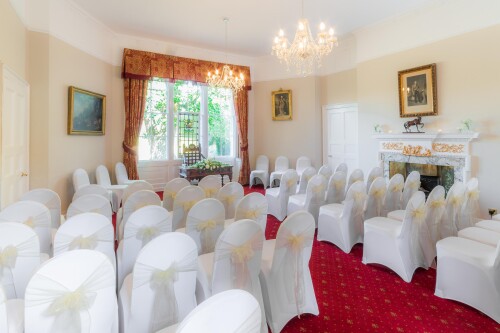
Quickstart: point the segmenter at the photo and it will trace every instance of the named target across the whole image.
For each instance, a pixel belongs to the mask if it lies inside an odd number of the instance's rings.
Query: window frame
[[[166,80],[166,88],[167,108],[166,112],[167,118],[167,130],[166,159],[140,159],[140,155],[138,161],[140,165],[145,166],[149,165],[154,166],[154,165],[158,166],[165,162],[179,162],[183,160],[180,158],[175,158],[175,153],[176,149],[175,144],[175,137],[176,135],[174,127],[175,110],[174,101],[174,82]],[[201,150],[202,154],[208,158],[208,128],[209,124],[208,119],[208,89],[207,85],[202,85],[196,84],[200,90],[200,110],[199,114],[200,130],[199,134]],[[235,115],[234,104],[231,100],[229,105],[233,120],[233,131],[231,149],[232,155],[209,156],[211,158],[216,159],[227,160],[234,159],[239,157],[239,150],[236,148],[239,147],[239,141],[236,114]]]

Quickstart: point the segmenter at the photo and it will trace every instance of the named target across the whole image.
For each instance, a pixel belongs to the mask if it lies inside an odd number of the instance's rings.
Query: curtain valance
[[[209,71],[213,73],[217,70],[222,71],[223,63],[166,55],[151,52],[128,49],[124,49],[122,68],[122,77],[134,79],[147,80],[153,77],[157,77],[175,80],[188,80],[202,83],[206,83],[206,76]],[[244,74],[245,80],[245,85],[247,90],[251,90],[250,67],[230,64],[233,70],[234,75]]]

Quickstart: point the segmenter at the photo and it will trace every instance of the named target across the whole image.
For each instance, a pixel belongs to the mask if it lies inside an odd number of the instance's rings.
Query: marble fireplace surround
[[[389,180],[389,161],[399,162],[425,164],[445,166],[452,166],[454,169],[454,177],[455,181],[467,182],[471,177],[471,163],[470,142],[479,137],[479,133],[474,132],[470,133],[402,133],[398,134],[390,133],[376,134],[372,137],[379,141],[378,157],[380,164],[384,171],[384,177]]]

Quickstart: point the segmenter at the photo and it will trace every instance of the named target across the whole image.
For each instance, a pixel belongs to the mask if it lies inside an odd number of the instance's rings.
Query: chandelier
[[[337,38],[335,37],[333,28],[326,30],[326,26],[322,21],[316,39],[313,39],[309,25],[308,19],[300,18],[297,30],[291,45],[285,36],[283,30],[279,30],[279,35],[275,37],[272,49],[272,54],[276,56],[280,61],[285,63],[289,71],[291,67],[295,67],[297,74],[305,76],[313,73],[315,66],[320,67],[322,58],[329,54],[337,43]],[[303,0],[302,2],[302,18],[303,16]]]
[[[242,89],[245,84],[244,75],[240,72],[239,76],[233,75],[233,71],[229,65],[227,65],[227,26],[229,19],[227,18],[223,18],[225,25],[225,39],[226,59],[226,63],[223,67],[221,73],[217,68],[215,73],[208,72],[206,80],[210,87],[219,88],[229,88],[235,93]]]

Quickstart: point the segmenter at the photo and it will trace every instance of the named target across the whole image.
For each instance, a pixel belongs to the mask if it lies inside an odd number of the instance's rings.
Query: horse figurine
[[[412,126],[416,126],[417,132],[421,133],[418,126],[420,125],[422,129],[424,127],[424,123],[421,122],[421,116],[419,116],[413,120],[405,122],[404,125],[406,132],[412,132],[410,127]]]

